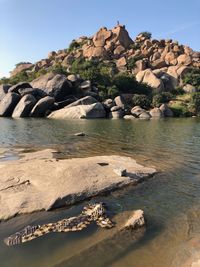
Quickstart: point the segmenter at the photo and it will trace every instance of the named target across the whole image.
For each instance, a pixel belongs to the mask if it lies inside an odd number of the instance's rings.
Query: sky
[[[104,26],[109,29],[114,27],[118,21],[126,26],[130,36],[134,39],[137,34],[142,31],[150,31],[155,39],[170,38],[178,40],[180,44],[188,45],[196,51],[200,51],[200,0],[169,0],[165,1],[155,0],[144,0],[140,1],[128,0],[39,0],[0,0],[0,77],[9,76],[9,72],[13,69],[18,62],[28,61],[33,63],[47,56],[50,51],[67,48],[71,40],[83,35],[90,36],[94,35],[100,27]]]

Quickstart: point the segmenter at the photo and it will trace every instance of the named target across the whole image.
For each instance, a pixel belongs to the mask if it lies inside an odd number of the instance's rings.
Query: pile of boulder
[[[195,52],[189,46],[181,45],[178,42],[171,39],[167,40],[162,40],[150,39],[150,36],[144,33],[139,34],[134,40],[131,39],[124,25],[119,24],[109,31],[106,27],[102,27],[94,36],[90,37],[83,36],[73,41],[76,45],[71,49],[66,49],[57,51],[53,51],[49,53],[47,58],[39,61],[34,64],[27,63],[17,66],[17,68],[10,73],[12,77],[23,70],[29,72],[43,70],[47,70],[51,67],[60,64],[65,67],[70,71],[71,65],[76,59],[83,58],[90,60],[90,59],[97,58],[104,62],[112,61],[119,71],[129,71],[136,75],[136,79],[140,82],[147,83],[158,91],[170,90],[176,88],[176,86],[181,85],[183,76],[193,68],[200,68],[200,52]],[[133,58],[135,64],[130,70],[129,63]]]
[[[0,85],[0,116],[17,118],[24,117],[44,117],[66,119],[74,119],[107,118],[119,119],[121,118],[130,119],[137,118],[148,119],[152,117],[170,117],[174,115],[165,103],[159,108],[155,108],[149,111],[147,111],[138,106],[132,107],[130,103],[130,98],[133,95],[123,95],[115,97],[115,99],[106,99],[101,103],[97,88],[92,86],[91,80],[83,80],[77,75],[70,75],[67,77],[64,75],[49,73],[48,74],[41,76],[30,83],[22,82],[12,86],[10,85]]]
[[[156,118],[169,117],[173,117],[173,113],[170,108],[166,104],[162,104],[159,108],[154,108],[148,111],[138,106],[133,107],[131,108],[127,106],[125,99],[121,96],[117,96],[114,100],[110,99],[107,99],[101,103],[92,96],[87,96],[74,102],[59,110],[54,111],[47,117],[55,119],[84,119],[101,118],[120,119],[124,118],[125,119],[137,119],[135,118],[144,119]]]
[[[90,94],[97,97],[97,93],[93,92],[97,89],[94,87],[94,91],[90,81],[85,81],[81,79],[78,75],[70,75],[67,77],[64,75],[49,73],[48,74],[41,76],[30,83],[24,82],[19,83],[13,86],[4,84],[0,86],[0,116],[5,117],[42,117],[46,116],[53,111],[64,107],[75,101],[79,98],[84,96]]]

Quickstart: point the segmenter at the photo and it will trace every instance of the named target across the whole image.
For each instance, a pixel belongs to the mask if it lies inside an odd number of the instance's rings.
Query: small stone
[[[80,133],[76,133],[73,135],[78,136],[83,136],[87,135],[83,132],[78,132]]]
[[[145,225],[144,212],[143,210],[136,210],[132,213],[134,214],[129,218],[125,224],[122,229],[126,229],[129,228],[133,229],[139,227],[141,227]]]

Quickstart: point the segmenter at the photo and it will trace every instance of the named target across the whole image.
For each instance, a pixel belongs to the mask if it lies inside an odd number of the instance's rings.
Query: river
[[[102,236],[106,236],[106,230],[100,229],[93,225],[80,233],[52,234],[18,246],[8,247],[4,245],[3,238],[19,230],[29,224],[35,224],[53,221],[78,214],[85,203],[81,203],[70,208],[47,212],[39,212],[28,215],[19,216],[8,221],[0,224],[0,267],[52,267],[64,260],[63,266],[102,267],[106,266],[119,267],[176,267],[183,266],[191,257],[194,261],[199,258],[200,242],[200,118],[180,118],[145,121],[141,120],[130,121],[126,120],[74,120],[20,119],[15,120],[0,118],[0,161],[14,160],[20,157],[25,153],[45,148],[53,148],[59,151],[57,156],[61,158],[82,157],[98,155],[110,155],[115,154],[133,157],[137,162],[149,167],[154,167],[158,170],[158,174],[146,182],[135,187],[129,187],[111,194],[96,198],[108,203],[110,210],[119,215],[134,209],[143,209],[147,220],[146,234],[137,242],[132,242],[130,237],[125,240],[110,240],[107,244],[101,241],[95,249],[91,247]],[[83,132],[87,135],[83,137],[74,136],[78,132]]]

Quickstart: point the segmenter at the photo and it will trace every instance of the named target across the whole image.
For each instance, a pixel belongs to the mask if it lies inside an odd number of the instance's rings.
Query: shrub
[[[108,97],[113,99],[117,96],[119,95],[119,89],[114,85],[107,88],[107,95]]]
[[[127,62],[127,69],[130,70],[134,69],[136,65],[135,66],[136,60],[136,58],[134,57],[132,57],[128,59]]]
[[[190,84],[194,86],[198,89],[200,90],[200,69],[193,69],[183,77],[183,80],[184,84]]]
[[[163,92],[163,93],[156,94],[153,98],[153,103],[152,103],[154,107],[159,107],[161,104],[166,103],[168,103],[171,99],[172,101],[173,95],[171,93],[167,92]]]
[[[184,117],[191,116],[191,114],[192,114],[187,105],[187,104],[181,101],[177,101],[173,102],[171,105],[170,103],[170,108],[173,112],[174,116],[179,117]]]
[[[73,40],[70,44],[68,50],[68,52],[70,52],[81,47],[81,44],[77,42],[75,41],[77,40]]]
[[[141,95],[135,94],[132,99],[132,102],[134,106],[139,106],[145,109],[148,109],[151,105],[151,101],[150,97],[147,96],[142,94]]]
[[[46,72],[53,72],[55,74],[62,74],[67,75],[68,74],[67,69],[60,64],[59,63],[55,65],[50,67]]]
[[[142,35],[147,39],[151,39],[152,35],[153,34],[147,31],[144,31],[140,33],[137,35]]]
[[[196,92],[198,93],[193,93],[191,96],[190,106],[193,112],[197,114],[200,113],[200,93]]]

